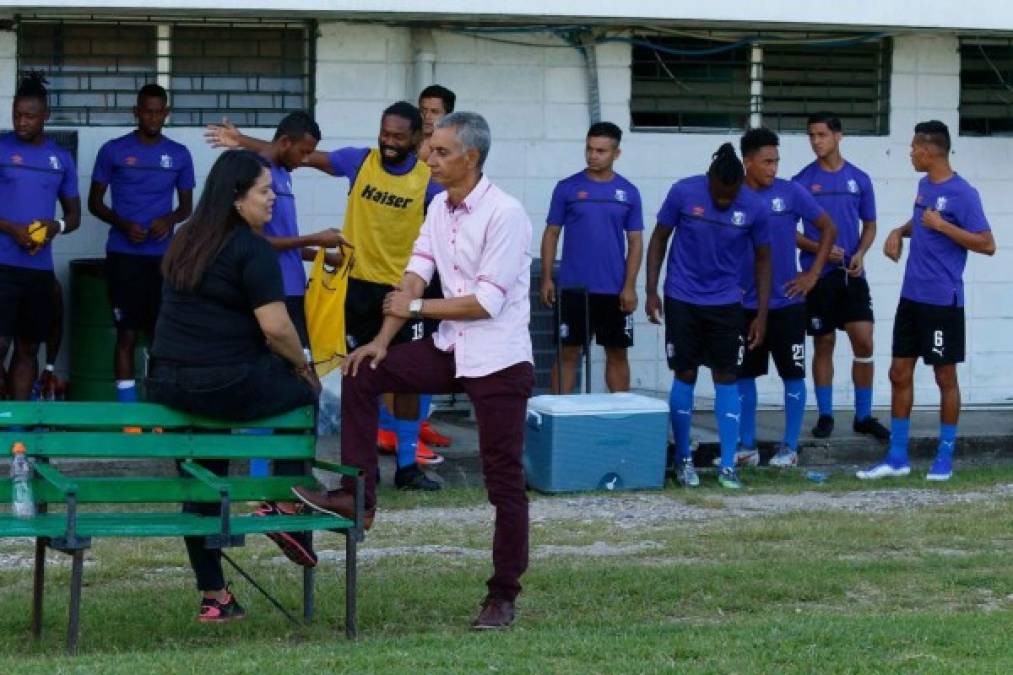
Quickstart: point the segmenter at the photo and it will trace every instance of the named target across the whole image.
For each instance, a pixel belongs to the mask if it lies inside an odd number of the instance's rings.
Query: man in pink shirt
[[[476,629],[506,628],[514,619],[514,601],[521,588],[519,581],[528,564],[528,508],[522,462],[526,406],[534,381],[529,325],[529,285],[532,226],[520,203],[491,183],[481,172],[491,144],[490,128],[480,114],[460,112],[442,118],[431,138],[428,162],[434,179],[447,189],[433,199],[399,288],[384,298],[384,324],[374,340],[351,353],[343,366],[341,447],[343,463],[363,470],[365,478],[365,525],[368,530],[375,516],[377,459],[374,447],[378,423],[377,396],[382,393],[468,393],[478,422],[480,452],[489,501],[496,509],[493,555],[494,570],[480,614],[471,625]],[[295,488],[296,496],[317,510],[349,517],[354,515],[353,481],[345,477],[342,489],[326,492]],[[387,347],[407,319],[440,319],[439,329],[433,338]],[[445,298],[421,299],[435,271],[439,271]]]

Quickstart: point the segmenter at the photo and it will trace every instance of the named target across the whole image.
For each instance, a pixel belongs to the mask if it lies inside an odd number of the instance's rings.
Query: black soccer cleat
[[[862,420],[854,420],[853,429],[856,433],[871,435],[879,441],[884,442],[888,442],[891,437],[891,432],[874,417],[868,417]]]
[[[815,426],[811,430],[812,435],[817,438],[828,438],[834,430],[834,418],[830,415],[820,415]]]
[[[423,491],[437,491],[441,489],[441,484],[431,479],[419,468],[417,464],[412,464],[396,470],[394,480],[396,488],[400,490]]]

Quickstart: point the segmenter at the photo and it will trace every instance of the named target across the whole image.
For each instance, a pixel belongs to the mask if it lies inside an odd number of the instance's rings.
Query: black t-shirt
[[[277,255],[267,241],[246,226],[239,228],[208,267],[196,292],[177,290],[167,283],[163,284],[162,303],[155,330],[152,353],[156,358],[194,365],[211,365],[234,364],[252,361],[268,352],[265,338],[252,310],[272,302],[283,302],[285,297]]]

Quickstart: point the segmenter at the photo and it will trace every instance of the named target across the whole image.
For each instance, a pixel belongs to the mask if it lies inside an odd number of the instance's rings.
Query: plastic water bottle
[[[13,444],[11,451],[13,456],[10,471],[13,491],[12,509],[15,516],[19,518],[31,518],[35,516],[36,510],[32,492],[31,480],[32,468],[25,454],[26,449],[23,443],[17,442]]]

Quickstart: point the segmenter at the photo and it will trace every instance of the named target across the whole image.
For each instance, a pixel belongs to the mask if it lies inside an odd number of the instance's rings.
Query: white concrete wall
[[[535,225],[535,256],[552,188],[558,179],[583,168],[583,138],[589,120],[582,58],[576,51],[549,37],[525,36],[524,40],[541,46],[514,46],[437,30],[435,80],[457,92],[459,110],[477,110],[488,117],[495,137],[486,173],[524,202]],[[920,119],[938,118],[957,128],[959,56],[954,36],[928,34],[894,39],[890,137],[846,137],[844,155],[871,174],[876,185],[881,235],[866,261],[878,317],[877,330],[875,400],[878,405],[887,403],[890,332],[903,268],[884,259],[879,247],[886,230],[909,218],[917,178],[906,157],[912,126]],[[1010,397],[1013,387],[1013,352],[1009,338],[1013,333],[1013,247],[1003,247],[1013,239],[1013,198],[1006,186],[1013,177],[1013,138],[955,138],[954,167],[980,189],[1001,250],[993,260],[972,255],[967,269],[968,360],[960,370],[967,403],[1000,402]],[[325,136],[320,148],[375,145],[381,109],[397,98],[414,99],[417,92],[411,91],[413,46],[410,29],[326,21],[320,25],[316,69],[317,116]],[[603,116],[626,129],[618,170],[640,186],[649,233],[658,207],[672,181],[706,170],[710,154],[724,140],[737,140],[737,135],[629,133],[630,49],[625,44],[600,45],[598,55]],[[297,173],[294,183],[302,228],[307,231],[342,223],[348,183],[305,170]],[[646,322],[638,312],[636,343],[632,353],[634,387],[667,390],[671,377],[664,364],[661,331]],[[74,257],[101,255],[106,229],[86,214],[81,231],[54,243],[59,267]],[[94,156],[101,143],[127,129],[79,128],[81,192],[86,194]],[[200,182],[217,153],[205,147],[199,129],[169,128],[168,134],[192,148]],[[782,138],[782,175],[789,176],[812,158],[805,136],[788,134]],[[0,106],[9,105],[13,82],[15,44],[10,33],[0,33]],[[850,402],[850,351],[843,342],[837,356],[837,402]],[[916,403],[933,404],[938,400],[929,370],[918,368]],[[780,399],[780,383],[771,376],[761,383],[761,400],[773,403]],[[706,396],[711,388],[705,376],[697,390]],[[600,387],[601,361],[595,365],[595,379]],[[250,130],[266,137],[272,130]]]
[[[577,4],[571,0],[515,0],[509,3],[479,3],[472,0],[258,0],[252,3],[247,0],[161,0],[154,8],[159,13],[270,14],[291,16],[295,13],[330,19],[406,17],[427,20],[467,17],[501,20],[508,18],[539,22],[549,20],[566,23],[582,19],[591,19],[599,22],[657,20],[700,23],[705,22],[735,23],[753,28],[760,24],[780,24],[792,27],[822,26],[868,28],[916,28],[1013,30],[1013,6],[996,0],[965,0],[957,4],[951,0],[885,1],[853,0],[835,3],[804,3],[797,0],[714,0],[704,3],[693,0],[638,0],[634,2],[616,2],[612,0],[585,0]],[[25,11],[41,10],[75,12],[120,12],[150,15],[154,5],[148,0],[7,0],[6,6]]]

